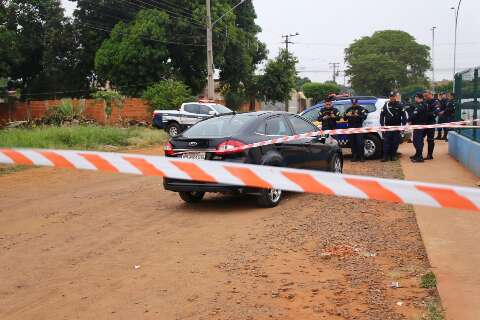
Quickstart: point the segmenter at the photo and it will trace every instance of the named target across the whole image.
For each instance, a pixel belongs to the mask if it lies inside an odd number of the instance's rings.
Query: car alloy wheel
[[[365,156],[366,158],[370,158],[373,157],[374,154],[375,156],[376,150],[377,152],[376,147],[375,142],[369,139],[366,139],[365,142]]]
[[[277,203],[280,199],[282,195],[282,190],[276,189],[270,189],[269,192],[269,196],[272,203]]]
[[[174,137],[178,135],[179,134],[178,130],[176,126],[171,126],[169,129],[169,135],[172,137]]]

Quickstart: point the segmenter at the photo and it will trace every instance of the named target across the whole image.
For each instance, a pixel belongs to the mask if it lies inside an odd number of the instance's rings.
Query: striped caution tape
[[[405,131],[422,129],[455,128],[480,128],[477,126],[466,126],[466,124],[472,123],[478,120],[465,120],[465,121],[428,125],[418,125],[396,126],[371,127],[343,129],[327,130],[323,130],[290,136],[281,137],[273,139],[250,144],[244,145],[226,150],[218,150],[217,153],[222,153],[222,151],[228,153],[239,151],[281,143],[289,142],[314,137],[328,135],[346,135],[362,133],[384,132],[401,131]]]
[[[468,210],[480,212],[480,189],[418,182],[338,174],[316,171],[242,164],[214,161],[192,160],[143,155],[97,152],[48,150],[12,149],[0,149],[0,163],[43,166],[72,169],[103,171],[110,172],[149,176],[167,177],[177,179],[225,184],[237,186],[270,189],[279,189],[287,191],[321,194],[426,206],[438,208],[450,208]]]

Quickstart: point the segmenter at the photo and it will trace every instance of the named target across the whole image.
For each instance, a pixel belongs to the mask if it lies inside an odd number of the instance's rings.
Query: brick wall
[[[108,122],[108,124],[118,123],[121,118],[128,120],[151,121],[151,113],[148,104],[141,99],[135,98],[130,98],[125,101],[122,109],[113,108],[112,115]],[[44,117],[48,109],[59,105],[61,100],[47,100],[43,101],[17,102],[11,115],[13,121],[35,120]],[[102,124],[106,124],[107,120],[105,116],[103,102],[92,99],[84,99],[80,100],[74,99],[73,102],[74,107],[78,107],[81,105],[85,105],[84,116],[89,119],[93,119]],[[0,123],[8,122],[9,116],[8,106],[5,104],[0,104]]]
[[[151,122],[152,118],[149,106],[147,102],[138,98],[127,98],[124,103],[124,107],[120,110],[117,108],[113,108],[112,115],[109,120],[108,124],[112,124],[119,123],[121,118],[125,120],[134,120]],[[13,121],[20,121],[42,119],[49,108],[60,105],[61,100],[46,100],[44,101],[17,102],[11,116]],[[103,125],[108,123],[104,113],[104,106],[102,101],[98,101],[94,99],[72,99],[75,108],[81,105],[85,105],[84,116],[88,119],[92,119]],[[0,104],[0,123],[5,123],[9,121],[8,105],[4,104]],[[262,107],[258,100],[255,104],[255,110],[250,110],[250,104],[245,104],[240,107],[238,111],[241,112],[258,111]],[[224,101],[217,101],[217,103],[224,104]]]

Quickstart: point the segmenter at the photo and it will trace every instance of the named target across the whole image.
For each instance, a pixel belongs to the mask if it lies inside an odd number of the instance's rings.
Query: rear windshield
[[[187,138],[213,137],[217,138],[224,137],[230,137],[235,135],[240,132],[247,126],[253,122],[257,118],[255,116],[247,115],[234,115],[230,116],[223,116],[209,119],[198,123],[183,133],[183,136]]]
[[[216,104],[210,106],[213,107],[217,112],[221,114],[226,113],[230,113],[233,111],[228,108],[222,105]]]

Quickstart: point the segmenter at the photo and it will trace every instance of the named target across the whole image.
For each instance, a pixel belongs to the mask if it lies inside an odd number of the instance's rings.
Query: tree
[[[265,68],[265,73],[259,78],[259,93],[263,100],[266,101],[276,102],[289,100],[291,92],[295,89],[296,69],[296,65],[299,61],[292,54],[283,49],[282,49],[277,57],[273,60],[269,60]]]
[[[322,101],[329,95],[333,93],[338,94],[341,92],[340,88],[337,84],[333,83],[307,83],[303,85],[302,90],[307,98],[311,98],[314,104],[316,104]]]
[[[105,40],[101,47],[97,52],[95,60],[95,66],[99,77],[104,80],[109,80],[123,93],[136,96],[140,95],[148,85],[162,80],[169,79],[173,73],[173,67],[169,58],[168,50],[166,46],[167,38],[165,26],[169,18],[167,15],[157,10],[142,10],[137,14],[137,18],[129,24],[118,23],[113,30],[109,39]]]
[[[78,64],[73,53],[78,49],[76,36],[69,19],[65,17],[59,0],[5,0],[0,3],[0,71],[4,77],[8,77],[14,80],[22,90],[22,94],[30,94],[37,91],[68,91],[77,85],[75,68]],[[50,98],[46,94],[43,98]]]
[[[346,73],[351,79],[352,86],[358,92],[364,94],[383,95],[390,91],[399,87],[406,86],[413,84],[426,82],[425,72],[430,68],[429,51],[429,47],[417,43],[414,37],[403,31],[388,30],[376,32],[370,37],[364,37],[356,41],[345,50],[346,56],[345,60],[348,65]]]
[[[303,85],[307,83],[311,83],[312,81],[307,77],[298,77],[297,75],[296,80],[296,89],[297,91],[301,91],[303,87]]]
[[[165,110],[178,108],[181,104],[192,100],[192,96],[191,91],[184,83],[178,81],[170,80],[166,80],[155,84],[147,88],[143,94],[143,98],[148,101],[150,106],[152,110]]]

